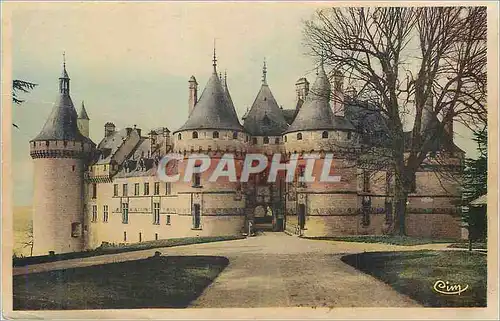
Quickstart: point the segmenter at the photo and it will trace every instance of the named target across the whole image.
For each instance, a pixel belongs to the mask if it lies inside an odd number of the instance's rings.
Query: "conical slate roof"
[[[78,114],[78,119],[81,119],[90,120],[90,119],[86,111],[83,100],[81,106],[79,113]]]
[[[89,141],[86,137],[81,134],[77,126],[77,120],[78,116],[69,93],[69,78],[65,66],[59,79],[59,96],[56,101],[52,110],[41,131],[32,141],[51,140]]]
[[[334,116],[333,112],[330,105],[331,86],[322,64],[321,63],[316,80],[308,94],[305,101],[299,110],[293,122],[286,131],[287,133],[299,131],[316,130],[334,130],[339,129],[350,130],[354,130],[353,125],[348,121],[342,117]]]
[[[282,111],[279,107],[268,85],[265,82],[261,87],[257,95],[251,108],[245,118],[244,127],[251,135],[258,136],[279,136],[287,129],[288,125]]]
[[[190,114],[188,119],[184,125],[175,132],[187,130],[204,129],[219,129],[243,131],[243,128],[239,122],[235,110],[229,95],[229,92],[225,93],[223,86],[214,67],[214,71],[212,74],[205,87],[199,100]]]

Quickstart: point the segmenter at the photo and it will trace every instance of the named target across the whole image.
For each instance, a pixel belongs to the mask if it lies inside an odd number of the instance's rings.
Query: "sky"
[[[311,82],[315,75],[314,60],[307,55],[302,33],[303,21],[311,18],[316,10],[327,4],[313,3],[233,3],[127,2],[43,3],[29,2],[16,5],[12,13],[12,52],[13,78],[26,80],[39,84],[32,92],[20,96],[27,101],[13,107],[12,119],[20,128],[12,131],[12,156],[14,187],[14,206],[31,205],[33,192],[33,166],[28,142],[38,134],[51,110],[58,93],[58,79],[62,66],[62,55],[65,51],[67,70],[71,79],[71,96],[78,111],[83,100],[90,119],[90,137],[97,144],[103,136],[105,123],[111,121],[119,128],[136,126],[144,130],[164,126],[173,131],[184,123],[188,115],[188,80],[192,74],[198,79],[200,95],[212,71],[212,58],[215,39],[219,72],[227,71],[229,89],[240,118],[251,105],[261,85],[263,59],[268,63],[267,81],[278,103],[285,108],[295,108],[295,81],[305,75]],[[456,144],[473,157],[476,147],[467,132],[456,125]]]

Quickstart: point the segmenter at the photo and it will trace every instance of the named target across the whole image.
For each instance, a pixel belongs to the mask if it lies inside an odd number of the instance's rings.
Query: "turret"
[[[298,79],[295,85],[296,87],[297,102],[298,101],[299,101],[303,102],[308,94],[309,90],[309,84],[308,80],[304,77],[303,77],[299,79]]]
[[[79,251],[84,249],[84,194],[84,172],[95,144],[81,133],[77,123],[78,117],[70,96],[70,80],[64,64],[62,74],[59,80],[59,96],[41,131],[30,143],[30,153],[34,163],[33,240],[34,244],[33,255],[46,255],[50,252],[59,253]]]
[[[104,126],[105,133],[105,137],[107,137],[111,135],[115,132],[115,127],[114,123],[111,122],[107,122]]]
[[[198,84],[195,77],[193,76],[192,75],[188,82],[189,84],[189,95],[188,104],[189,110],[188,108],[188,112],[190,115],[192,111],[197,102],[197,96]]]
[[[89,121],[90,119],[87,113],[85,108],[84,101],[82,101],[81,107],[79,112],[77,121],[78,127],[82,135],[86,136],[84,137],[89,137]]]

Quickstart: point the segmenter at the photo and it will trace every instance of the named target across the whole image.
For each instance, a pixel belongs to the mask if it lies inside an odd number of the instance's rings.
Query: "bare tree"
[[[26,232],[26,236],[25,234],[26,239],[24,243],[23,244],[23,248],[29,247],[30,249],[30,256],[33,256],[34,239],[33,234],[33,225],[34,224],[30,223],[29,227]]]
[[[433,162],[432,158],[447,158],[441,163],[445,166],[456,148],[450,139],[446,139],[453,131],[453,120],[461,121],[470,128],[481,127],[486,121],[486,7],[392,7],[368,8],[358,7],[354,8],[334,8],[318,11],[313,19],[306,22],[304,30],[306,43],[311,55],[323,61],[324,65],[336,73],[342,72],[348,87],[353,88],[351,98],[367,108],[374,105],[385,124],[384,146],[368,146],[363,152],[375,155],[367,158],[376,163],[390,168],[394,175],[393,203],[395,216],[394,232],[402,235],[406,234],[405,217],[407,198],[415,179],[415,174],[425,163]],[[440,148],[446,152],[434,156],[436,141],[440,141]],[[405,125],[413,124],[411,135],[405,134]]]

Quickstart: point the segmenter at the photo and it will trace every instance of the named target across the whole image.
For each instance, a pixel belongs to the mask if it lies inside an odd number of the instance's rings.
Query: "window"
[[[123,195],[124,197],[128,195],[128,186],[127,184],[123,184],[122,188],[123,190]]]
[[[192,187],[201,187],[201,173],[194,173],[193,176],[193,183]],[[196,163],[195,167],[199,167],[201,165],[197,164]]]
[[[328,138],[328,131],[323,131],[322,134],[322,138],[324,139]]]
[[[195,139],[199,138],[198,137],[198,132],[196,131],[195,130],[192,134],[192,138]]]
[[[269,144],[269,136],[268,138],[267,136],[263,138],[263,143],[265,144]]]
[[[109,211],[108,206],[109,205],[103,205],[103,222],[108,222]]]
[[[193,228],[195,229],[199,229],[201,225],[201,217],[200,208],[200,204],[194,204],[193,215]]]
[[[218,131],[214,131],[213,134],[213,138],[219,138],[219,132]]]
[[[129,210],[128,203],[122,203],[122,223],[124,224],[128,224],[128,218]]]
[[[169,182],[165,183],[165,195],[170,195],[171,193],[171,183],[167,183]]]
[[[142,240],[142,234],[143,233],[139,232],[139,242],[143,241]]]
[[[153,220],[153,224],[155,225],[159,225],[160,223],[160,203],[155,202],[154,204],[153,202],[153,216],[154,214]]]
[[[280,142],[279,138],[275,138],[275,144],[279,144]]]
[[[139,191],[140,185],[139,183],[135,183],[134,186],[134,195],[137,196],[139,195]]]
[[[180,132],[178,135],[178,140],[182,140],[182,136]]]
[[[96,199],[97,193],[97,185],[96,183],[92,183],[92,199]]]
[[[286,135],[283,137],[285,143],[286,141],[287,143],[287,136]]]
[[[73,222],[72,224],[71,222],[71,236],[75,238],[81,236],[81,223],[77,222]]]
[[[127,241],[127,234],[125,230],[123,236],[124,234],[124,241]]]
[[[236,132],[233,132],[233,139],[237,139],[238,137],[238,132],[234,131]]]
[[[297,140],[302,140],[302,133],[297,133]]]
[[[154,195],[159,195],[160,193],[160,184],[159,182],[155,182],[154,185]]]
[[[158,233],[155,233],[155,240],[158,240]]]
[[[166,215],[166,223],[167,225],[171,225],[171,215]]]
[[[114,184],[114,195],[115,197],[118,196],[118,184]]]
[[[363,192],[370,192],[370,176],[368,171],[364,170],[363,173]]]
[[[252,140],[252,144],[256,145],[258,142],[256,137],[253,137]]]
[[[72,165],[72,171],[75,171],[75,165]]]
[[[92,205],[92,215],[91,222],[96,222],[97,220],[97,205]]]
[[[347,134],[347,140],[350,140],[352,136],[352,134],[353,133],[349,132]]]
[[[144,195],[149,195],[149,183],[144,183]]]

